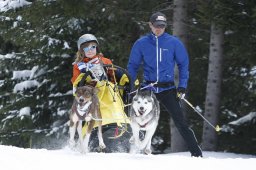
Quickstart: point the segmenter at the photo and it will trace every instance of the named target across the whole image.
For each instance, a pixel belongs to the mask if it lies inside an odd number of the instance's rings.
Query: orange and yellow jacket
[[[99,54],[95,55],[95,56],[91,58],[86,58],[86,56],[83,60],[83,62],[87,63],[91,60],[97,57],[104,63],[102,64],[112,64],[112,61],[110,59],[106,58],[101,54]],[[78,66],[79,65],[75,64],[73,66],[73,75],[71,79],[72,85],[76,80],[77,78],[80,74],[81,73],[79,69],[78,70]],[[107,72],[108,76],[112,77],[113,76],[113,72],[111,71],[110,73],[109,71]]]

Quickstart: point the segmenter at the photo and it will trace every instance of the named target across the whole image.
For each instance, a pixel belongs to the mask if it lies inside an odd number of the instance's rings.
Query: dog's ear
[[[137,96],[139,92],[139,88],[138,90],[137,88],[135,96]]]
[[[92,90],[92,94],[97,94],[99,91],[99,89],[95,87],[93,87]]]
[[[150,91],[150,95],[152,98],[153,94],[153,91],[151,89]]]
[[[133,101],[137,101],[138,100],[138,96],[136,94],[133,98]]]
[[[154,99],[154,95],[153,91],[149,90],[147,90],[146,92],[145,90],[145,94],[148,96],[147,99],[148,102],[153,102],[154,101],[153,97]]]
[[[139,85],[136,91],[136,96],[141,90],[141,85]]]
[[[141,89],[141,85],[139,85],[137,90],[140,91]]]

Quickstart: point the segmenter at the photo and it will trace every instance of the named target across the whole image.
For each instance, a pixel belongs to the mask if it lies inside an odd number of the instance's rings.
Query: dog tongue
[[[79,105],[82,106],[83,106],[89,102],[79,102]]]
[[[144,113],[144,111],[139,111],[140,115],[143,115]]]

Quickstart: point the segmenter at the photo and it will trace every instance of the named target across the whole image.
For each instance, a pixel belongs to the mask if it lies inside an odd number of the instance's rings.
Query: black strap
[[[90,73],[91,72],[87,71],[78,84],[78,87],[84,86],[86,84],[86,80],[87,76],[91,75],[90,74]]]
[[[170,87],[175,85],[174,82],[158,82],[152,86],[156,87],[165,88]],[[155,81],[146,81],[146,85],[147,84],[155,83]]]

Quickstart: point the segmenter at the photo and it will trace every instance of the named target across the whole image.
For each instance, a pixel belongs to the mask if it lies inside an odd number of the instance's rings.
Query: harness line
[[[142,88],[140,89],[142,90],[149,87],[153,87],[154,89],[154,85],[158,83],[157,80],[156,82],[148,84],[149,85],[145,86]],[[139,90],[137,90],[130,92],[129,95],[134,93],[138,91]]]

